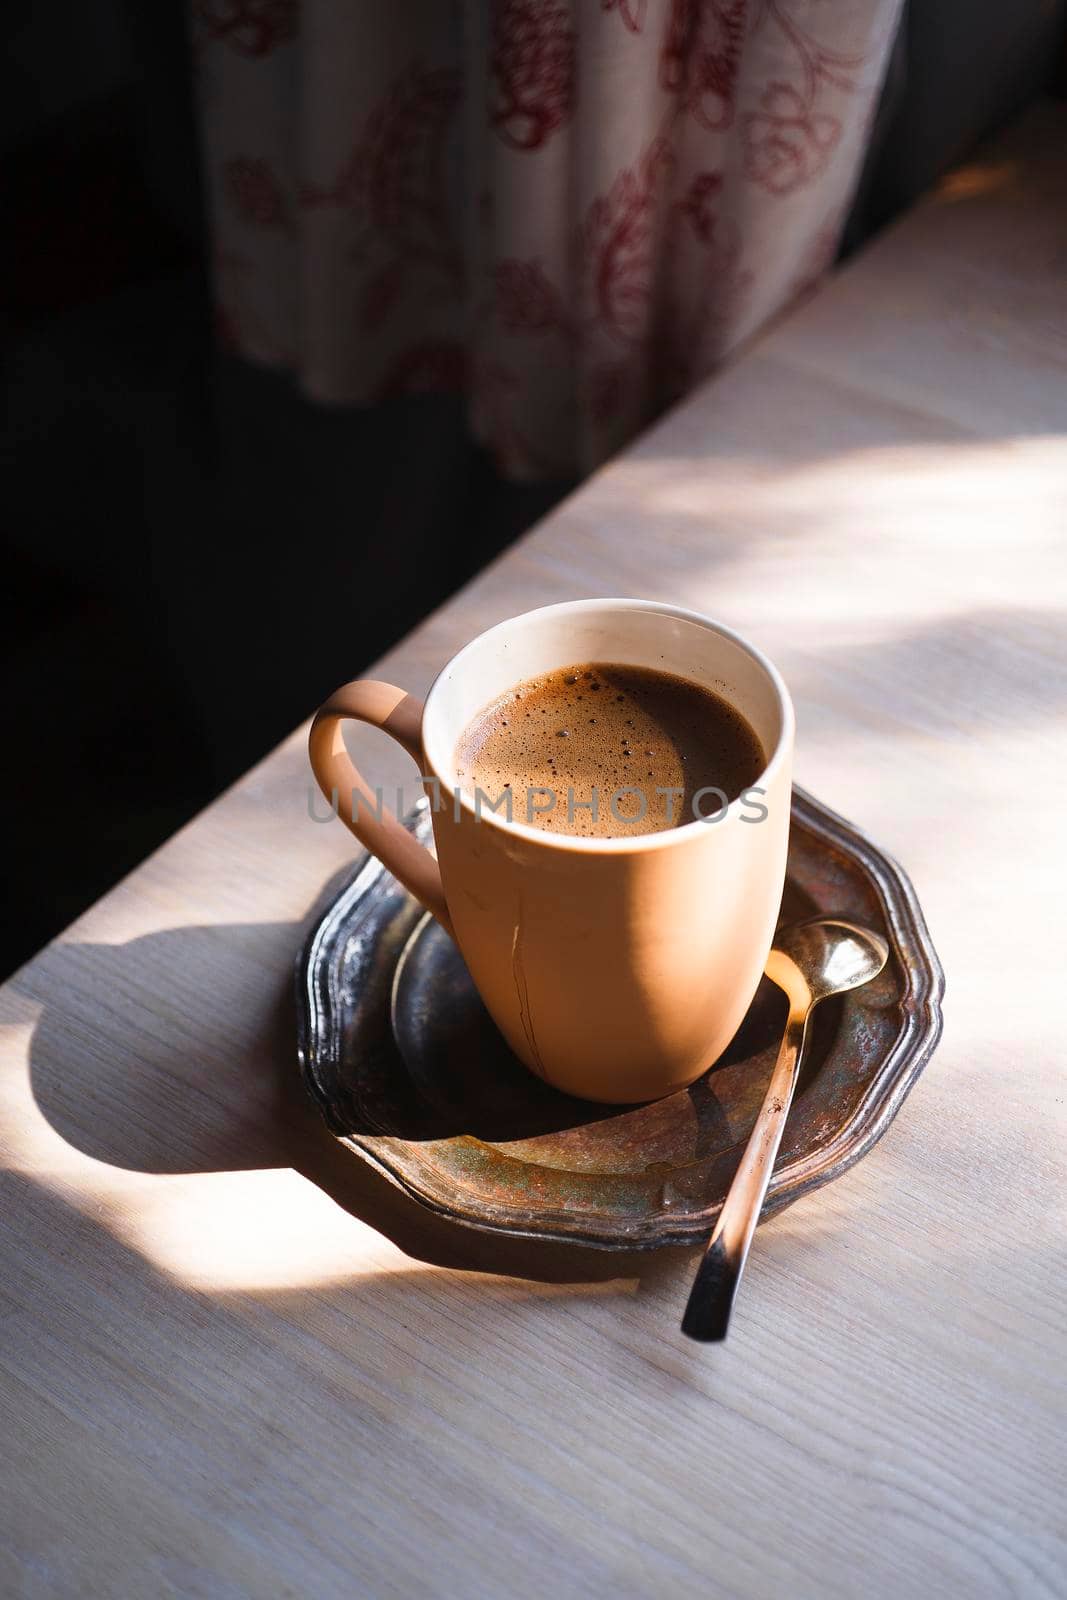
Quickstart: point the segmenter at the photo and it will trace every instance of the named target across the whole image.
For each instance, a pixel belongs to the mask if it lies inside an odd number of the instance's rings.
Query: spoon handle
[[[682,1331],[694,1339],[707,1343],[725,1339],[733,1302],[767,1190],[797,1079],[809,1010],[792,1009],[789,1016],[767,1092],[696,1275],[682,1322]]]

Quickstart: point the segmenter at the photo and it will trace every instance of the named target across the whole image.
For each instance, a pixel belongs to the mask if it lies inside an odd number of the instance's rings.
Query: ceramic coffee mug
[[[499,623],[465,646],[439,673],[424,703],[385,683],[361,679],[339,689],[318,711],[310,733],[310,757],[317,783],[355,834],[453,935],[489,1011],[515,1053],[531,1070],[567,1093],[618,1104],[663,1096],[692,1082],[727,1046],[753,998],[770,948],[783,889],[789,824],[794,716],[788,692],[774,665],[730,629],[692,612],[653,602],[611,598],[557,604]],[[717,821],[696,820],[660,833],[604,838],[552,834],[481,808],[457,787],[456,746],[465,729],[489,703],[527,678],[587,660],[660,668],[714,691],[736,707],[757,733],[769,758],[757,785],[766,816],[736,800]],[[389,732],[419,765],[420,776],[440,803],[432,818],[437,860],[381,807],[345,752],[341,729],[346,718],[365,722]]]

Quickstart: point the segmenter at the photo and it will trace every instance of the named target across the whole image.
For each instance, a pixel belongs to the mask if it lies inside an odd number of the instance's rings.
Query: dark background
[[[0,687],[6,712],[6,774],[2,792],[4,899],[0,975],[15,967],[289,731],[336,683],[360,670],[556,501],[572,485],[509,486],[466,436],[459,401],[419,396],[365,411],[313,406],[285,378],[243,365],[214,347],[184,6],[172,2],[8,0],[5,92],[0,97],[0,160],[11,243],[3,264],[4,404]],[[843,249],[856,248],[1032,95],[1061,88],[1066,0],[912,0],[906,11]]]

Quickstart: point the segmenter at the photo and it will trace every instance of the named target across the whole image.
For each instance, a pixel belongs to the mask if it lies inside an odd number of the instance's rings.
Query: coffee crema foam
[[[480,792],[494,806],[511,791],[512,818],[551,832],[591,837],[628,837],[682,826],[721,807],[717,793],[700,800],[701,790],[720,791],[728,803],[756,784],[767,760],[761,742],[743,716],[717,694],[686,679],[652,668],[597,662],[567,666],[523,682],[490,704],[464,731],[456,750],[456,773],[464,790],[474,798]]]

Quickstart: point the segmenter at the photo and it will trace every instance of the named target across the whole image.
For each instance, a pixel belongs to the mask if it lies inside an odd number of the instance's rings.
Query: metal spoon
[[[839,920],[819,919],[781,929],[765,966],[766,975],[789,996],[789,1012],[785,1031],[767,1093],[699,1267],[682,1322],[682,1331],[696,1340],[711,1342],[725,1339],[732,1306],[768,1186],[797,1081],[808,1019],[814,1005],[828,996],[857,988],[876,976],[887,962],[888,950],[884,941],[871,931]]]

